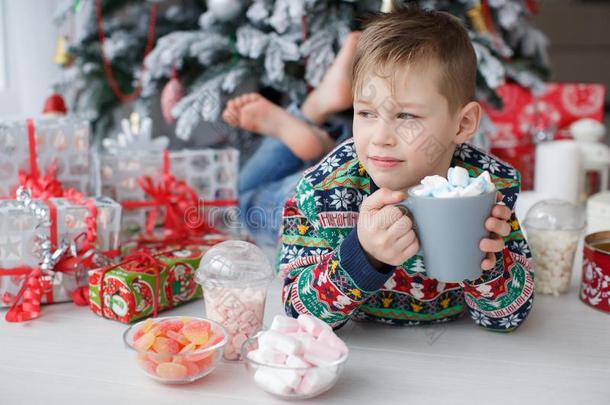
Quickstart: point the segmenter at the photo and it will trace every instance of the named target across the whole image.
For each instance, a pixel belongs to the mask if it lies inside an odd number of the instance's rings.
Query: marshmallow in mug
[[[495,186],[492,181],[489,172],[485,171],[475,178],[471,178],[467,170],[462,167],[449,167],[447,178],[438,175],[430,176],[426,176],[421,182],[421,186],[414,188],[413,193],[418,196],[422,196],[440,198],[466,197],[480,195],[495,190]]]
[[[337,366],[333,364],[348,354],[348,349],[344,342],[337,336],[328,324],[310,315],[302,314],[296,319],[280,315],[275,317],[269,330],[261,333],[258,338],[258,348],[248,353],[249,358],[259,363],[274,366],[274,368],[262,367],[258,368],[254,377],[255,382],[265,390],[282,395],[309,395],[314,394],[333,384],[338,372]]]

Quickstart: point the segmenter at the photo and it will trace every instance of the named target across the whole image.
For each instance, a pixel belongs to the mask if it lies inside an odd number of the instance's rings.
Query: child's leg
[[[312,159],[308,161],[304,161],[297,156],[284,144],[276,138],[270,137],[265,137],[258,148],[241,169],[239,181],[239,191],[240,195],[245,192],[257,187],[262,184],[278,180],[310,166],[315,163],[318,159]],[[293,103],[287,107],[286,112],[294,117],[303,121],[307,121],[307,119],[297,105]],[[337,129],[337,124],[332,124],[327,127],[334,139],[342,131]]]
[[[270,245],[274,245],[278,242],[279,232],[282,222],[283,207],[288,198],[294,193],[297,184],[303,173],[299,171],[280,180],[262,185],[254,189],[252,189],[240,195],[240,219],[241,223],[254,239],[257,244]]]
[[[259,134],[277,139],[289,148],[295,156],[303,160],[317,159],[329,149],[330,138],[324,131],[301,120],[291,115],[287,111],[271,102],[259,94],[255,93],[249,93],[230,100],[223,114],[223,118],[229,124]]]
[[[292,174],[302,169],[305,162],[293,154],[289,148],[277,139],[269,137],[265,137],[257,149],[244,164],[239,173],[239,183],[238,187],[240,196],[249,191],[256,188],[260,185],[276,181]]]
[[[360,32],[352,32],[346,39],[334,62],[325,74],[321,82],[307,97],[302,106],[302,112],[312,124],[320,125],[327,121],[329,116],[335,113],[343,111],[351,107],[353,100],[351,86],[351,71],[353,64],[357,43],[360,36]]]

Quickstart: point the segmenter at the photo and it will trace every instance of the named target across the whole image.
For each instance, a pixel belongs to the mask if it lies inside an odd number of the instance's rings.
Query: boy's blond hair
[[[447,13],[434,11],[429,11],[411,7],[397,9],[389,14],[378,14],[367,23],[358,43],[352,73],[352,89],[354,96],[363,90],[363,81],[368,73],[390,78],[394,92],[395,77],[401,70],[414,65],[425,67],[430,63],[437,64],[440,69],[439,90],[448,100],[450,110],[454,111],[474,99],[477,67],[476,55],[467,32],[459,19]]]

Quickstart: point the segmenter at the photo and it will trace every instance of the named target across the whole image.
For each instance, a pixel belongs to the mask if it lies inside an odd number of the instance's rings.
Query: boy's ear
[[[482,107],[477,101],[471,101],[462,108],[458,115],[458,130],[454,138],[454,142],[458,145],[467,141],[475,134],[479,127],[480,121],[482,114]]]

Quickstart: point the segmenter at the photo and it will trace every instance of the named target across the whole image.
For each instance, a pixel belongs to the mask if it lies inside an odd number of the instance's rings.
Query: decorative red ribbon
[[[28,117],[26,124],[28,140],[30,173],[29,174],[22,170],[19,171],[19,179],[20,185],[31,190],[32,198],[47,199],[51,197],[61,197],[64,191],[60,182],[56,180],[57,166],[54,160],[44,176],[41,176],[37,161],[37,150],[34,121]]]
[[[202,205],[215,206],[235,206],[239,202],[235,200],[201,201],[195,191],[184,181],[176,179],[170,172],[169,151],[165,150],[163,156],[163,173],[159,182],[155,182],[150,176],[144,176],[138,179],[140,185],[145,194],[152,199],[148,201],[122,201],[123,209],[152,208],[147,218],[146,225],[146,234],[152,235],[157,220],[162,213],[161,208],[165,209],[164,228],[172,238],[191,237],[208,233],[221,233],[200,216]],[[195,214],[195,221],[191,220]]]
[[[125,94],[121,89],[113,74],[112,67],[104,51],[105,37],[102,10],[102,0],[96,0],[95,8],[96,14],[96,23],[100,49],[105,75],[112,92],[117,96],[121,102],[127,102],[132,101],[138,98],[141,92],[141,86],[135,86],[133,90],[130,94]],[[151,4],[149,24],[144,56],[145,58],[153,48],[155,37],[155,31],[157,11],[157,3]],[[143,70],[145,67],[143,59],[142,66]]]
[[[99,288],[100,306],[101,316],[105,318],[104,311],[104,298],[103,293],[105,275],[110,271],[130,263],[134,263],[135,261],[136,266],[129,269],[128,271],[146,273],[153,272],[155,276],[155,288],[153,300],[153,317],[157,316],[159,309],[159,305],[161,282],[161,271],[167,267],[167,264],[157,258],[159,256],[171,253],[173,250],[152,254],[144,250],[140,250],[130,255],[118,264],[112,265],[102,269],[101,272]]]

